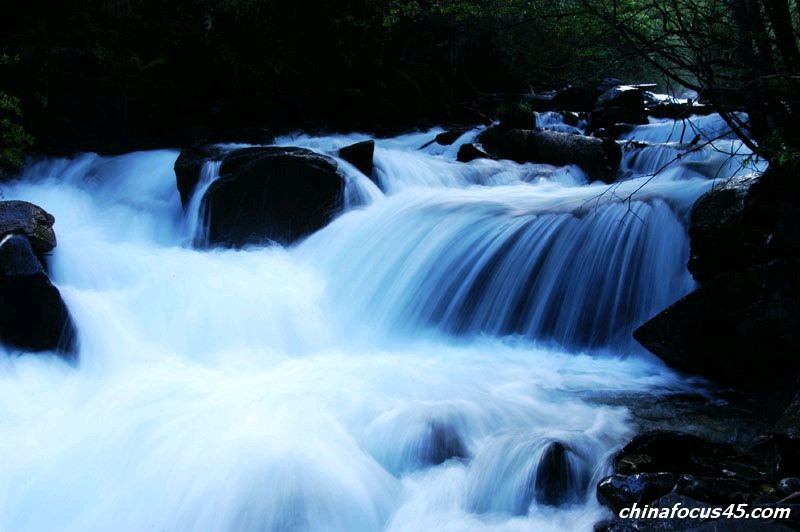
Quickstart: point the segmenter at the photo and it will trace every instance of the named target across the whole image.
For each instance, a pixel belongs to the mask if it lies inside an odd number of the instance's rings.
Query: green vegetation
[[[40,149],[120,149],[190,142],[227,129],[249,127],[393,130],[445,121],[478,120],[481,107],[473,104],[495,93],[522,93],[596,81],[611,75],[633,82],[662,82],[662,89],[693,88],[722,111],[734,127],[741,128],[734,109],[748,110],[759,153],[774,160],[795,160],[800,140],[795,126],[800,68],[798,41],[800,14],[796,0],[345,0],[341,2],[302,2],[282,0],[81,0],[52,3],[34,0],[6,6],[0,21],[0,49],[22,59],[13,76],[2,81],[4,155],[13,167],[34,135]]]
[[[16,171],[22,166],[26,151],[34,142],[33,137],[29,134],[24,125],[20,98],[6,93],[0,88],[0,178]],[[12,58],[4,54],[0,54],[0,69],[19,63],[19,57]]]
[[[349,0],[341,2],[303,2],[280,0],[79,0],[51,3],[35,0],[8,5],[0,22],[0,47],[23,58],[9,92],[23,95],[22,108],[41,149],[92,148],[137,147],[132,141],[180,144],[213,131],[246,126],[394,129],[425,125],[450,118],[452,109],[462,113],[479,97],[498,92],[524,93],[615,74],[642,80],[650,77],[642,72],[644,61],[609,60],[624,57],[617,37],[600,24],[562,10],[569,2],[508,0],[434,2],[421,0]],[[475,119],[475,113],[460,118]]]

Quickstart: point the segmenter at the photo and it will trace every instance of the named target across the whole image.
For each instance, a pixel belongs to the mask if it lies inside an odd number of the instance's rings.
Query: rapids
[[[479,131],[466,132],[453,146],[425,145],[441,130],[377,140],[375,183],[342,160],[337,161],[347,180],[345,212],[325,228],[293,246],[234,250],[193,248],[203,234],[200,195],[220,170],[209,163],[187,213],[182,212],[172,168],[177,150],[31,161],[20,178],[2,189],[5,198],[32,201],[55,215],[59,245],[49,259],[49,271],[74,316],[80,339],[80,363],[74,368],[54,356],[0,356],[0,531],[159,530],[454,530],[587,530],[609,514],[594,498],[594,485],[608,470],[608,458],[635,430],[628,410],[590,399],[625,394],[665,395],[691,386],[631,341],[632,329],[695,286],[685,267],[688,251],[686,220],[693,201],[711,186],[711,178],[757,166],[733,139],[720,139],[737,152],[733,160],[711,146],[669,163],[683,150],[670,121],[636,128],[627,138],[674,144],[624,148],[623,181],[614,185],[588,184],[581,169],[485,160],[455,163],[458,146],[474,140]],[[562,507],[538,501],[533,489],[540,457],[553,440],[568,448],[571,491]],[[367,135],[294,136],[276,140],[330,154]],[[712,116],[698,127],[718,127]]]

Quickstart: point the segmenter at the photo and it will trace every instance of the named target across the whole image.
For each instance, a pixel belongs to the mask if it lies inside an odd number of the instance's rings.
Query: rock
[[[701,104],[666,102],[659,102],[652,105],[648,106],[646,112],[650,116],[657,118],[665,118],[675,120],[679,120],[688,118],[694,115],[707,115],[714,112],[712,107]]]
[[[634,438],[619,451],[614,460],[616,472],[626,474],[645,472],[664,472],[683,473],[694,472],[701,473],[714,472],[714,468],[709,468],[708,461],[736,455],[735,449],[727,444],[712,442],[690,434],[672,431],[650,431],[639,435]]]
[[[306,149],[287,147],[242,148],[225,155],[222,162],[219,179],[210,185],[203,199],[202,206],[207,217],[207,236],[208,243],[235,247],[272,241],[284,244],[293,242],[323,227],[340,211],[343,205],[344,179],[336,171],[336,161]]]
[[[458,128],[454,129],[451,129],[438,134],[434,139],[436,143],[446,146],[451,145],[459,138],[470,130],[470,128]]]
[[[203,166],[207,161],[218,160],[223,156],[223,150],[211,145],[189,148],[182,150],[174,165],[174,170],[176,175],[177,187],[179,191],[181,202],[184,208],[188,205],[200,178],[200,174]]]
[[[0,342],[16,348],[29,351],[54,351],[69,359],[75,358],[76,350],[76,331],[71,317],[58,289],[51,284],[40,261],[27,237],[20,235],[6,235],[0,242]]]
[[[375,144],[373,140],[359,142],[339,149],[339,156],[346,161],[354,165],[360,171],[367,176],[371,176],[373,169],[373,161]]]
[[[558,91],[552,100],[552,108],[565,111],[583,111],[587,112],[592,110],[599,93],[597,89],[591,87],[581,86],[572,86]]]
[[[597,524],[594,530],[598,532],[617,532],[670,531],[681,532],[689,530],[696,532],[787,532],[793,529],[788,520],[762,519],[730,519],[723,517],[714,518],[712,512],[716,511],[720,516],[728,505],[713,505],[695,500],[686,496],[670,493],[653,502],[647,509],[648,516],[640,515],[633,518],[619,518],[605,521]],[[682,518],[677,515],[678,510],[691,511],[695,509],[700,517],[696,518],[687,517]],[[669,517],[674,507],[676,510],[675,517]],[[656,517],[662,513],[666,517]]]
[[[556,441],[549,444],[543,452],[536,470],[534,485],[534,499],[541,504],[552,506],[559,506],[573,499],[582,489],[570,466],[569,451],[561,442]]]
[[[687,267],[697,281],[705,282],[722,273],[753,264],[763,253],[763,246],[766,239],[765,231],[757,224],[748,223],[746,199],[751,187],[758,182],[759,174],[752,174],[733,178],[718,183],[712,189],[697,200],[692,208],[689,231],[690,237],[690,258]]]
[[[796,477],[788,477],[780,480],[777,485],[777,489],[779,493],[785,496],[788,496],[798,492],[800,492],[800,478]]]
[[[682,475],[678,480],[675,489],[676,494],[683,495],[699,501],[712,504],[751,503],[754,497],[747,483],[736,479],[715,477],[711,478],[691,475]]]
[[[517,103],[509,106],[500,113],[500,123],[498,127],[502,129],[532,129],[536,127],[536,120],[535,115],[529,106],[521,103]]]
[[[451,427],[445,424],[438,422],[432,422],[429,426],[429,437],[426,444],[423,448],[420,457],[421,461],[427,465],[437,465],[451,459],[465,459],[469,456],[461,439],[457,432]]]
[[[797,393],[783,412],[776,423],[774,428],[776,432],[784,433],[792,437],[800,437],[800,393]]]
[[[598,84],[596,88],[597,94],[602,94],[612,89],[625,85],[624,81],[617,78],[610,77],[606,77],[601,80]]]
[[[639,343],[676,369],[700,375],[723,384],[750,391],[776,391],[792,386],[800,375],[800,359],[795,354],[800,341],[800,284],[800,262],[796,259],[779,259],[768,263],[719,275],[666,309],[637,329],[633,336]]]
[[[566,111],[561,113],[562,117],[565,124],[574,127],[579,127],[581,118],[577,112]]]
[[[760,440],[753,445],[750,451],[757,454],[762,457],[767,466],[768,472],[776,478],[796,477],[800,477],[800,438],[791,437],[784,434],[774,434]]]
[[[622,509],[630,506],[635,503],[639,505],[648,504],[672,491],[675,485],[677,478],[675,474],[664,472],[660,473],[638,473],[631,475],[624,475],[616,474],[601,480],[597,488],[597,499],[617,513]]]
[[[56,237],[53,229],[54,217],[38,206],[24,201],[0,201],[0,239],[9,234],[24,234],[37,254],[47,253],[56,247]]]
[[[603,140],[596,138],[551,131],[515,129],[506,131],[496,128],[490,128],[480,135],[479,140],[488,153],[497,158],[514,160],[521,163],[528,162],[544,163],[559,166],[575,164],[581,167],[591,178],[611,182],[615,179],[621,159],[621,148],[614,140]]]
[[[587,131],[595,131],[602,128],[607,128],[616,124],[647,124],[648,120],[645,110],[644,95],[641,89],[634,87],[620,85],[609,88],[599,96],[593,107]]]
[[[488,159],[492,159],[492,157],[471,143],[461,145],[457,154],[457,161],[466,163],[474,160],[483,158]]]

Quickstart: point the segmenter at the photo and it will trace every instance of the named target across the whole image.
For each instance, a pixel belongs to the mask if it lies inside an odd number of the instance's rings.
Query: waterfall
[[[627,409],[591,399],[688,390],[683,380],[631,343],[630,330],[694,286],[685,268],[688,249],[686,221],[691,203],[712,185],[710,179],[685,169],[648,178],[658,162],[626,150],[625,180],[613,185],[589,184],[580,168],[486,160],[456,163],[457,146],[475,139],[480,130],[465,132],[452,147],[430,144],[440,129],[376,141],[374,175],[366,176],[336,156],[340,147],[368,137],[360,135],[282,137],[275,143],[307,147],[335,158],[350,187],[344,212],[326,227],[296,245],[226,250],[192,246],[202,228],[201,193],[219,174],[219,164],[208,163],[186,213],[181,207],[172,168],[178,152],[170,150],[35,161],[3,191],[7,198],[35,202],[55,215],[59,244],[48,260],[50,274],[72,312],[80,338],[80,365],[73,369],[54,356],[20,356],[3,346],[0,363],[0,530],[425,530],[588,530],[608,513],[594,499],[593,484],[608,471],[608,458],[634,431]],[[561,484],[545,490],[547,478],[561,478]]]

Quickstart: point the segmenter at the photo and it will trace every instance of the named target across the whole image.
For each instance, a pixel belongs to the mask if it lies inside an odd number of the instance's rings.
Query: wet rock
[[[579,113],[568,111],[560,113],[563,118],[564,124],[574,127],[579,127],[581,119]]]
[[[787,532],[793,529],[789,521],[770,519],[729,519],[722,517],[714,517],[712,512],[716,511],[720,515],[728,505],[712,505],[681,495],[671,493],[660,498],[648,507],[649,516],[624,519],[619,518],[605,521],[597,524],[594,530],[598,532],[641,532],[670,531],[681,532],[689,530],[696,532]],[[676,516],[671,518],[673,508],[689,511],[696,509],[701,517],[697,518],[681,518]],[[666,517],[656,517],[662,514]]]
[[[796,393],[791,401],[780,416],[774,427],[776,432],[784,433],[793,437],[800,437],[800,393]]]
[[[696,201],[692,209],[689,232],[690,236],[690,258],[687,267],[697,281],[705,282],[722,273],[752,264],[762,254],[762,249],[766,239],[765,231],[757,224],[750,223],[746,216],[747,206],[746,199],[751,187],[760,179],[757,173],[721,181]]]
[[[707,115],[714,112],[712,107],[706,105],[694,103],[660,102],[648,106],[646,111],[648,115],[657,118],[663,118],[675,120],[679,120],[688,118],[694,115]]]
[[[748,483],[737,479],[714,477],[699,477],[692,475],[682,475],[678,480],[674,493],[686,496],[699,501],[714,504],[749,503],[755,498]]]
[[[761,439],[752,446],[751,451],[761,457],[766,464],[767,470],[772,476],[779,479],[789,477],[800,477],[800,438],[792,437],[785,434],[774,434]]]
[[[552,100],[552,108],[567,111],[583,111],[587,112],[592,110],[599,93],[598,89],[593,87],[581,86],[572,86],[558,91]]]
[[[555,441],[549,444],[544,451],[537,467],[534,485],[534,499],[539,503],[551,506],[558,506],[574,498],[580,487],[573,473],[568,455],[570,451],[560,442]]]
[[[435,138],[435,142],[441,145],[447,146],[451,145],[463,135],[471,129],[467,128],[457,128],[455,129],[451,129],[438,134]]]
[[[780,480],[777,485],[777,489],[779,493],[785,496],[788,496],[798,492],[800,492],[800,478],[796,477],[788,477]]]
[[[0,242],[0,341],[10,347],[28,351],[54,351],[69,359],[74,358],[76,351],[76,332],[71,316],[57,288],[52,285],[40,261],[27,237],[20,235],[6,235]]]
[[[657,315],[634,332],[634,338],[672,367],[682,371],[701,375],[712,380],[744,390],[773,391],[792,386],[800,375],[800,359],[795,354],[800,341],[800,260],[779,259],[771,262],[719,275]]]
[[[620,85],[609,88],[599,96],[592,110],[587,133],[603,128],[607,128],[619,124],[644,124],[648,123],[645,107],[643,91],[636,87]]]
[[[224,156],[220,170],[220,178],[210,186],[203,199],[202,205],[207,217],[207,234],[209,243],[236,247],[270,242],[291,243],[319,229],[328,223],[343,208],[344,179],[337,172],[336,161],[306,149],[286,147],[242,148]]]
[[[339,156],[343,159],[352,164],[360,171],[367,176],[371,176],[374,166],[373,161],[375,144],[373,140],[369,140],[360,142],[344,147],[339,150]]]
[[[50,251],[56,247],[56,238],[53,226],[55,221],[54,217],[38,206],[24,201],[0,201],[0,239],[9,234],[22,234],[26,236],[36,253],[41,255]]]
[[[639,505],[647,504],[672,491],[677,480],[677,476],[671,473],[663,472],[659,473],[638,473],[630,475],[615,474],[602,480],[597,486],[597,499],[617,513],[622,509],[630,506],[635,503]]]
[[[505,130],[516,129],[532,129],[536,127],[536,120],[535,115],[529,106],[521,103],[510,105],[500,113],[500,123],[498,127]]]
[[[420,456],[421,461],[426,465],[437,465],[451,459],[464,459],[468,458],[468,454],[460,436],[452,427],[446,424],[438,422],[432,422],[429,426],[429,432],[426,445],[424,445]]]
[[[621,149],[615,141],[551,131],[518,129],[504,130],[497,128],[488,128],[478,139],[490,155],[502,159],[510,159],[521,163],[528,162],[544,163],[559,166],[575,164],[581,167],[590,177],[612,183],[616,176],[621,158]]]
[[[651,431],[636,436],[615,456],[615,471],[622,474],[629,474],[645,472],[662,472],[685,473],[690,472],[705,473],[717,471],[714,466],[709,466],[709,462],[736,455],[736,450],[728,444],[711,442],[690,434],[671,431]]]
[[[200,178],[201,169],[206,162],[212,160],[218,160],[223,156],[223,151],[217,147],[210,145],[188,148],[182,150],[174,165],[174,171],[176,175],[177,188],[179,192],[182,205],[185,208],[189,203]]]
[[[468,143],[461,146],[457,154],[457,160],[460,162],[470,162],[474,160],[483,158],[488,159],[492,159],[492,157],[471,143]]]

